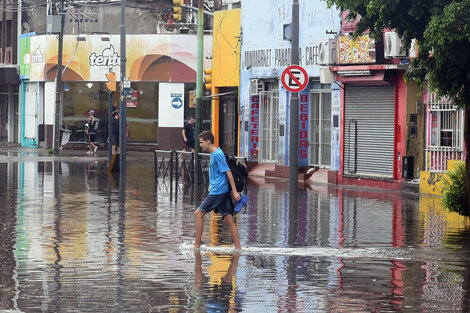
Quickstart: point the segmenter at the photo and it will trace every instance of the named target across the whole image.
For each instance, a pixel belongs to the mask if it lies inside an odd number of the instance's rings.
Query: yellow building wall
[[[438,196],[442,196],[442,190],[444,186],[443,181],[443,176],[447,174],[443,173],[433,173],[425,171],[420,171],[420,193],[425,194]],[[458,160],[447,160],[447,166],[448,170],[453,170],[458,162],[463,162]]]
[[[232,9],[234,10],[218,11],[214,13],[213,46],[212,78],[213,86],[220,87],[232,87],[239,86],[240,58],[240,42],[241,20],[241,14],[240,9]]]
[[[212,95],[218,94],[221,87],[239,87],[240,59],[241,21],[241,9],[234,9],[232,10],[218,11],[214,13],[213,46],[212,75]],[[215,144],[219,146],[219,120],[220,116],[219,107],[219,97],[212,97],[212,128],[215,138]]]

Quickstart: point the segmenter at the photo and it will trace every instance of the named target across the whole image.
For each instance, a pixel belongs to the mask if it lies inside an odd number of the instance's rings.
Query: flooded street
[[[315,186],[299,191],[298,206],[289,206],[288,184],[280,181],[265,182],[264,178],[253,178],[248,188],[249,203],[237,217],[243,252],[234,255],[230,234],[218,215],[206,214],[203,240],[206,244],[198,254],[192,251],[195,229],[193,213],[196,207],[191,187],[183,184],[172,186],[168,180],[154,180],[153,154],[132,154],[128,156],[126,205],[119,205],[119,178],[107,175],[105,156],[97,158],[72,156],[58,158],[29,155],[9,156],[3,153],[0,157],[0,200],[1,204],[0,239],[0,312],[342,312],[470,312],[470,259],[469,221],[442,209],[440,199],[395,192],[328,186]]]

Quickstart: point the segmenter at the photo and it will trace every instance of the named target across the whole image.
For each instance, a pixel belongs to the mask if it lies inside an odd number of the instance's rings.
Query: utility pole
[[[198,36],[197,57],[197,67],[196,90],[196,116],[195,123],[196,121],[195,129],[196,137],[202,132],[202,107],[203,85],[203,69],[204,47],[204,6],[204,0],[198,0],[198,21],[197,32]],[[194,190],[195,200],[200,198],[199,188],[198,188],[200,179],[199,174],[200,172],[199,167],[200,161],[199,154],[201,151],[198,139],[196,139],[195,149],[194,166]]]
[[[126,0],[121,0],[121,21],[120,44],[120,58],[121,62],[120,67],[121,67],[120,80],[121,91],[120,96],[120,126],[119,124],[120,132],[119,142],[120,146],[119,165],[120,170],[119,185],[119,199],[121,204],[125,201],[126,179],[126,160],[127,138],[126,136],[127,130],[126,101],[124,93],[124,85],[126,77],[126,31],[125,10]]]
[[[290,112],[289,145],[289,189],[291,195],[298,195],[298,169],[299,147],[299,100],[298,93],[292,91],[290,99],[290,107],[289,114]],[[292,44],[291,51],[291,65],[298,65],[299,61],[299,4],[298,0],[293,0],[292,11],[292,27],[291,40]]]
[[[63,43],[64,23],[65,19],[64,5],[64,0],[60,0],[60,12],[57,13],[60,15],[60,30],[58,40],[58,61],[56,79],[56,101],[54,131],[54,151],[57,156],[60,150],[60,131],[61,127],[60,122],[60,116],[62,105],[61,106],[62,100],[63,91],[62,84],[62,67]]]

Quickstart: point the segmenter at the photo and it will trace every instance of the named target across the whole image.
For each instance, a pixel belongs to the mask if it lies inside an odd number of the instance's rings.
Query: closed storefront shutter
[[[346,86],[345,91],[345,122],[344,145],[344,173],[362,176],[374,176],[388,178],[393,178],[394,142],[394,86],[388,86],[360,87]]]

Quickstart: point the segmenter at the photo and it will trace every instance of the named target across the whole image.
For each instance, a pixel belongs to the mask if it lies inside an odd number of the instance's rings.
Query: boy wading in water
[[[201,245],[201,241],[204,227],[203,220],[204,215],[213,210],[217,209],[228,228],[233,240],[236,250],[241,250],[241,248],[237,226],[235,225],[233,217],[233,205],[230,194],[231,188],[233,197],[236,201],[240,201],[240,196],[236,189],[235,183],[231,172],[227,164],[223,151],[214,145],[214,135],[209,131],[204,131],[198,137],[200,146],[202,151],[210,153],[209,182],[209,194],[199,208],[195,212],[196,234],[194,249],[199,249]]]

